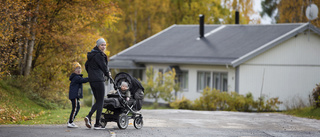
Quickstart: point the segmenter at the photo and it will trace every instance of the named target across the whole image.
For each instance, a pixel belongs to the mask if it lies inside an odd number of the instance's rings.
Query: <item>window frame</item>
[[[209,71],[197,71],[197,90],[198,92],[202,92],[204,88],[205,89],[207,87],[211,87],[211,80],[212,82],[211,77],[211,72]],[[198,74],[202,73],[203,75],[203,79],[199,77],[201,76]],[[207,76],[209,76],[209,83],[208,81]],[[200,81],[199,78],[202,80],[204,81],[202,82]]]
[[[213,89],[220,90],[220,92],[228,91],[228,72],[210,71],[197,71],[197,92],[203,92],[203,89],[206,87],[200,86],[203,83],[201,82],[206,82],[206,80],[199,80],[204,78],[199,78],[201,77],[207,77],[205,76],[201,76],[198,74],[203,73],[210,73],[210,82],[209,87],[207,82],[205,85],[210,88]]]

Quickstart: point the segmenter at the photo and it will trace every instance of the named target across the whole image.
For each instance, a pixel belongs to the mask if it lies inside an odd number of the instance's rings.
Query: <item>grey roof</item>
[[[296,23],[294,24],[284,24],[262,25],[205,25],[205,37],[200,39],[199,36],[199,25],[173,25],[149,38],[136,44],[129,48],[115,55],[110,58],[111,62],[119,60],[129,60],[138,63],[160,63],[183,64],[197,64],[220,65],[231,65],[234,67],[250,59],[288,39],[310,28],[314,32],[320,35],[320,30],[308,23]]]
[[[133,60],[113,60],[108,63],[109,68],[125,69],[143,69],[146,67],[142,64],[141,64],[133,62]]]

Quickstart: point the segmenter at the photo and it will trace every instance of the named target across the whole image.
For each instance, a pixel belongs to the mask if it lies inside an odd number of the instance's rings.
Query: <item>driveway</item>
[[[250,113],[238,112],[216,111],[202,111],[180,110],[175,110],[169,109],[167,110],[142,110],[144,118],[144,127],[139,130],[135,129],[131,123],[126,130],[119,130],[115,122],[108,123],[105,130],[96,131],[91,129],[87,129],[82,121],[76,123],[80,127],[72,129],[66,127],[66,125],[34,125],[30,126],[22,125],[0,125],[0,135],[5,137],[9,136],[26,137],[46,136],[49,137],[64,136],[68,137],[73,136],[85,136],[90,137],[101,136],[105,137],[114,136],[126,136],[135,137],[139,136],[146,137],[162,137],[166,136],[171,137],[177,137],[192,136],[196,137],[215,136],[263,136],[267,137],[278,136],[288,137],[286,136],[311,137],[320,136],[320,120],[301,118],[275,113]],[[132,123],[132,119],[128,122]]]

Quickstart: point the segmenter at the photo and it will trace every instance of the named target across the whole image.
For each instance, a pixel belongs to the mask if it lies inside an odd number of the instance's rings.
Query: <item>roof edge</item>
[[[178,25],[175,24],[171,25],[171,26],[167,28],[162,31],[159,32],[155,34],[150,37],[149,37],[146,39],[145,39],[142,41],[136,44],[135,44],[132,46],[114,55],[110,57],[110,59],[114,59],[115,57],[124,53],[131,49],[136,47],[153,38],[167,31],[176,26]]]
[[[310,29],[319,35],[320,35],[320,29],[310,23],[309,24],[309,29]]]
[[[254,50],[246,54],[231,62],[231,64],[234,68],[235,67],[239,65],[260,54],[273,47],[290,38],[293,36],[306,30],[309,28],[310,28],[310,23],[305,23],[300,26],[292,30],[277,38],[269,42]],[[317,28],[312,28],[315,30],[317,30]]]

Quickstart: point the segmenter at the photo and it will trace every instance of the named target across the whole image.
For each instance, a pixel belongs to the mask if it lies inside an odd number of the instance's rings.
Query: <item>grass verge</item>
[[[20,124],[28,125],[43,124],[66,124],[69,119],[70,114],[71,112],[71,108],[69,109],[64,109],[48,110],[44,111],[43,114],[31,120],[26,121],[22,121]],[[91,108],[89,107],[81,107],[76,117],[75,121],[83,121],[83,118],[87,115]],[[95,117],[94,115],[93,117]]]
[[[314,119],[316,119],[320,120],[320,108],[308,107],[304,108],[297,109],[291,110],[290,110],[282,112],[281,113],[294,116],[299,117]]]

